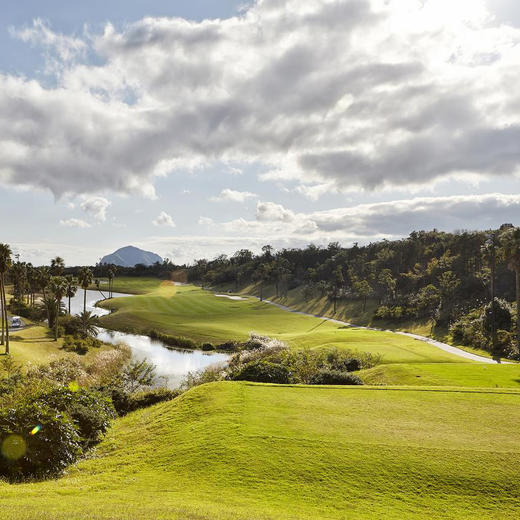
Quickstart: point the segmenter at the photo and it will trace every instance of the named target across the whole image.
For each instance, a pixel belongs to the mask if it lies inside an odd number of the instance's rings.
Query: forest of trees
[[[334,305],[334,312],[344,301],[358,300],[364,311],[368,300],[378,303],[373,318],[397,322],[412,319],[430,320],[438,327],[451,327],[455,339],[493,352],[498,355],[519,356],[520,333],[515,302],[520,292],[520,229],[505,223],[499,230],[448,233],[436,231],[412,232],[408,238],[395,241],[381,241],[364,246],[342,247],[337,243],[332,243],[327,247],[309,246],[303,249],[285,249],[276,251],[269,245],[263,247],[261,254],[257,255],[248,250],[240,250],[230,257],[222,255],[213,260],[198,260],[188,270],[189,280],[208,286],[227,286],[236,290],[255,283],[261,299],[266,285],[274,285],[276,296],[283,297],[292,289],[302,286],[304,299],[327,296]]]

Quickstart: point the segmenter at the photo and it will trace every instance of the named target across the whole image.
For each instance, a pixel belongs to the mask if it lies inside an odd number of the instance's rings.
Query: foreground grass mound
[[[151,329],[167,334],[189,338],[197,343],[211,342],[217,344],[231,340],[246,341],[251,331],[280,339],[295,347],[301,348],[340,347],[382,355],[384,363],[462,362],[460,358],[425,343],[407,337],[385,332],[355,329],[320,319],[289,312],[251,298],[240,301],[231,300],[225,297],[217,297],[211,292],[192,286],[177,287],[170,284],[164,284],[145,295],[116,299],[102,303],[103,307],[110,309],[115,312],[101,319],[103,326],[111,329],[137,333],[146,333]]]
[[[199,386],[174,401],[143,410],[118,421],[92,459],[83,462],[58,481],[18,485],[0,484],[0,518],[8,520],[115,519],[364,519],[371,518],[514,519],[520,514],[520,393],[512,390],[480,391],[449,389],[399,389],[311,387],[286,387],[231,382]]]

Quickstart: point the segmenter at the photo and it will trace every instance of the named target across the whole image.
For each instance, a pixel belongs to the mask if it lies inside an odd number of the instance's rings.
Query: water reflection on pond
[[[97,337],[102,341],[113,344],[124,343],[130,347],[135,358],[140,360],[145,358],[157,367],[157,375],[166,380],[169,387],[173,388],[177,387],[187,374],[217,363],[224,363],[230,358],[227,354],[185,350],[173,350],[160,341],[152,340],[148,337],[144,336],[100,329]],[[89,291],[87,293],[86,304],[87,310],[98,316],[107,315],[109,311],[95,306],[96,302],[104,298],[99,291]],[[71,314],[77,314],[83,311],[84,299],[83,290],[79,290],[77,295],[71,301]],[[114,292],[113,297],[125,297],[129,295]]]

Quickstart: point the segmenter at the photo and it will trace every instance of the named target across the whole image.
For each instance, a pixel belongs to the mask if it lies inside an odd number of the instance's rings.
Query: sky
[[[520,220],[520,3],[516,0],[201,0],[93,0],[86,2],[63,0],[21,0],[2,4],[0,35],[0,241],[10,243],[21,259],[39,265],[60,254],[68,265],[92,264],[121,246],[136,245],[181,263],[247,248],[258,251],[266,242],[278,248],[338,242],[344,245],[405,237],[414,230],[438,228],[442,230],[485,229]]]

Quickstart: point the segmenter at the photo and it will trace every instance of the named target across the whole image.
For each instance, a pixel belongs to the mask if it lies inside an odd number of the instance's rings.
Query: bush
[[[34,404],[67,413],[73,421],[78,429],[82,444],[86,447],[98,442],[103,434],[107,431],[111,421],[116,415],[114,407],[110,399],[100,393],[80,388],[77,392],[65,387],[61,387],[37,396],[30,401]]]
[[[219,350],[227,352],[235,352],[239,350],[240,348],[240,344],[236,342],[232,341],[228,341],[228,342],[223,343],[216,346],[216,349]]]
[[[322,370],[317,373],[310,379],[309,384],[314,385],[363,385],[363,381],[357,376],[353,374],[347,372],[343,372],[335,370]]]
[[[42,321],[46,319],[46,314],[45,310],[40,307],[32,307],[27,305],[26,303],[14,300],[11,300],[9,307],[12,315],[16,315],[36,321]]]
[[[0,410],[0,475],[12,481],[18,481],[28,478],[40,478],[52,476],[57,474],[70,464],[74,463],[82,453],[79,434],[75,425],[68,415],[44,405],[35,403],[24,403],[12,408]]]
[[[172,400],[178,396],[180,392],[170,390],[166,388],[160,388],[133,394],[131,394],[128,403],[128,412],[144,408],[163,402]]]
[[[208,343],[202,343],[201,349],[204,351],[211,351],[215,350],[214,344],[206,342]]]
[[[231,374],[230,379],[238,381],[249,381],[265,383],[287,384],[291,382],[291,374],[288,368],[284,365],[263,361],[261,361],[248,363],[242,366],[235,372]]]
[[[174,336],[162,333],[154,329],[151,329],[148,334],[151,339],[155,340],[160,341],[166,345],[176,348],[191,349],[196,349],[197,345],[194,341],[188,338]]]
[[[87,354],[90,348],[99,348],[102,346],[102,342],[96,338],[89,337],[83,338],[76,336],[71,336],[69,335],[64,337],[63,349],[70,352],[74,352],[80,355],[84,355]]]
[[[163,388],[140,392],[133,394],[129,392],[122,387],[118,386],[112,386],[99,389],[105,394],[109,396],[112,403],[118,416],[123,416],[133,411],[153,405],[162,402],[171,400],[175,398],[179,395],[179,391],[173,391]]]
[[[181,384],[181,389],[185,391],[197,386],[226,379],[229,368],[226,364],[215,364],[194,372],[189,372]]]

